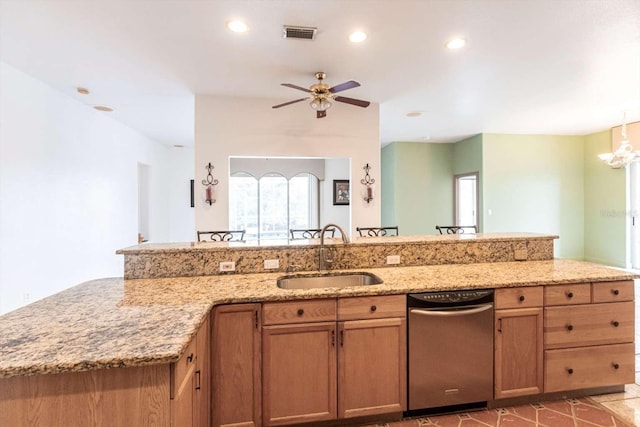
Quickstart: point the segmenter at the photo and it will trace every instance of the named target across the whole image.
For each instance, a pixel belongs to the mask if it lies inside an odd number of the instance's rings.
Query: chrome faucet
[[[324,251],[325,251],[324,243],[324,239],[325,231],[330,228],[336,228],[340,231],[342,238],[343,244],[347,245],[350,241],[348,236],[345,232],[339,225],[330,223],[323,227],[320,233],[320,244],[318,260],[318,270],[321,274],[327,271],[326,265],[330,264],[334,261],[331,259],[325,259]]]

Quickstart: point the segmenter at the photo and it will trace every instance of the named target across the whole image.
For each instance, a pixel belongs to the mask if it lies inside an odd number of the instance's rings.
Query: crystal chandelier
[[[598,157],[611,167],[617,169],[621,168],[640,158],[640,151],[634,151],[632,146],[627,138],[627,134],[626,111],[623,117],[622,131],[621,129],[622,139],[619,147],[612,153],[607,153],[599,154]]]

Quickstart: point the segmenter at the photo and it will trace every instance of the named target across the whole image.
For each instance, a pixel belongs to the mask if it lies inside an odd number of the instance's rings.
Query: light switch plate
[[[279,267],[279,259],[267,259],[269,260],[264,260],[264,269],[278,269]]]
[[[400,264],[401,261],[400,256],[401,255],[389,255],[386,260],[386,264],[391,265],[395,265]]]

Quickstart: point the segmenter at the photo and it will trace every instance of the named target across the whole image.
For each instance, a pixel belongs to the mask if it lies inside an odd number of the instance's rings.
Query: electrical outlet
[[[401,260],[400,259],[400,255],[389,255],[386,260],[386,264],[393,265],[395,265],[400,264]]]
[[[518,261],[526,261],[528,257],[528,252],[526,248],[524,249],[515,249],[514,252],[514,259]]]
[[[267,260],[264,260],[264,269],[278,269],[279,267],[279,259],[271,259]]]
[[[220,262],[219,265],[219,271],[222,272],[226,272],[235,271],[235,262],[231,261],[227,261],[229,262]]]

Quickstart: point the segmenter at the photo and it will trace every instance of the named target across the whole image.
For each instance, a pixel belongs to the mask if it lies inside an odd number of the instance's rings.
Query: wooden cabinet
[[[0,380],[0,426],[29,427],[36,425],[45,425],[49,427],[75,427],[102,426],[125,427],[133,426],[146,427],[205,427],[210,425],[209,387],[208,376],[209,319],[208,316],[177,362],[127,368],[105,369],[30,376],[17,376]]]
[[[406,298],[403,294],[390,296],[358,297],[338,299],[338,332],[339,336],[338,355],[338,418],[346,418],[406,411]]]
[[[496,399],[542,393],[543,387],[543,312],[542,306],[543,298],[543,291],[542,287],[497,289],[495,293],[496,310],[495,315],[495,373],[494,393]]]
[[[190,343],[178,362],[171,364],[170,371],[171,425],[182,427],[208,427],[210,423],[210,383],[208,379],[210,374],[209,352],[210,342],[209,338],[210,326],[208,315],[195,337]]]
[[[592,283],[582,287],[587,296],[581,298],[582,304],[568,305],[566,300],[545,296],[544,322],[545,370],[545,392],[553,392],[618,385],[634,382],[634,316],[633,281],[616,281],[618,282]],[[555,291],[554,287],[544,289],[550,293]]]
[[[279,425],[331,420],[397,412],[401,413],[406,407],[406,356],[405,295],[337,299],[327,300],[297,301],[281,303],[264,303],[263,308],[263,409],[265,425]]]
[[[212,410],[213,426],[241,426],[252,427],[261,425],[261,338],[260,334],[261,308],[260,304],[232,304],[215,307],[212,328],[213,343],[212,348]]]

